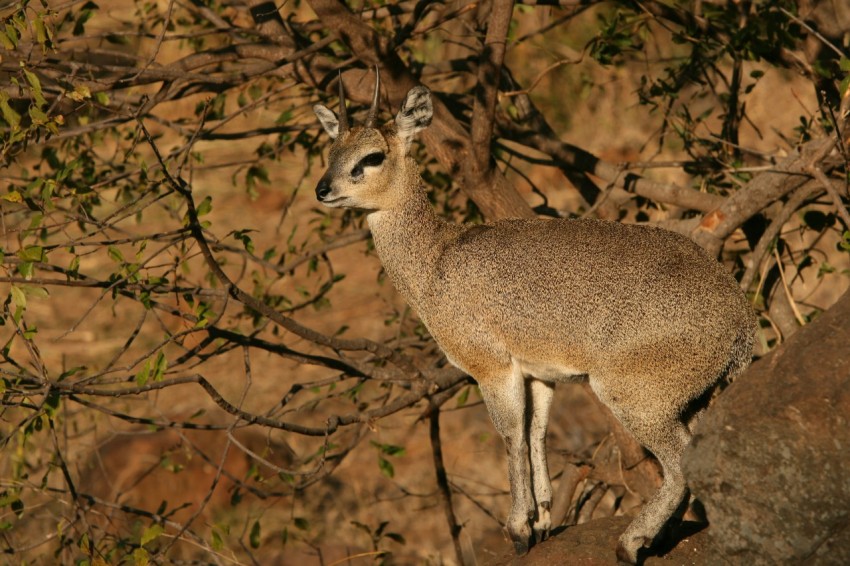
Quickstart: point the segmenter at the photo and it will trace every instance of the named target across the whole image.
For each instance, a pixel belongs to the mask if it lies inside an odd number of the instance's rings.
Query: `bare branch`
[[[802,146],[799,152],[791,155],[778,164],[774,170],[755,176],[749,184],[732,195],[720,206],[706,215],[692,235],[693,239],[713,255],[718,255],[725,240],[749,218],[775,201],[807,182],[809,178],[807,172],[809,168],[821,162],[835,147],[836,141],[835,137],[824,137],[812,141]]]
[[[429,430],[432,454],[436,475],[438,490],[453,543],[456,557],[458,564],[466,565],[467,561],[465,560],[460,540],[461,527],[456,518],[452,501],[452,496],[443,459],[440,435],[440,408],[431,401],[429,416],[430,425]]]
[[[491,4],[491,11],[488,21],[487,31],[479,59],[471,125],[471,136],[474,165],[478,174],[485,174],[490,170],[491,154],[490,144],[493,130],[498,91],[506,47],[506,36],[510,23],[514,4],[513,0],[494,0]]]

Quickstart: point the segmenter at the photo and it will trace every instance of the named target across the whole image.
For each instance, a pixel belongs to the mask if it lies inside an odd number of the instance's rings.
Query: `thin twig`
[[[850,231],[850,214],[848,214],[847,208],[844,204],[840,195],[833,184],[826,175],[820,165],[816,164],[809,168],[809,170],[817,180],[826,190],[832,199],[837,212],[844,223],[846,229]]]
[[[805,326],[806,322],[804,318],[800,312],[792,295],[786,277],[783,263],[775,246],[773,252],[779,272],[785,294],[796,319],[800,326]]]
[[[460,540],[461,525],[457,521],[452,501],[452,497],[443,458],[440,436],[440,407],[431,402],[429,418],[430,428],[429,426],[430,439],[438,489],[453,543],[458,564],[464,565],[468,563],[465,561]]]

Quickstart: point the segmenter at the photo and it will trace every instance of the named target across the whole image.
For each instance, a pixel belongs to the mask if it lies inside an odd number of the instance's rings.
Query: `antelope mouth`
[[[344,196],[340,196],[327,200],[322,200],[321,203],[326,206],[333,207],[341,205],[345,201],[349,200],[349,197]]]

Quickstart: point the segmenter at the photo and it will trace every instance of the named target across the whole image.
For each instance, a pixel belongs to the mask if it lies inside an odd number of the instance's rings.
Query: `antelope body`
[[[550,527],[551,488],[546,459],[545,437],[554,384],[587,379],[593,391],[640,443],[653,452],[663,467],[664,483],[622,535],[616,553],[621,562],[636,563],[640,547],[649,545],[688,495],[679,460],[691,438],[692,406],[724,377],[733,378],[749,365],[756,327],[754,316],[735,279],[693,242],[683,236],[657,228],[591,220],[506,220],[472,227],[448,223],[436,215],[425,194],[416,161],[407,154],[414,135],[430,123],[433,110],[429,91],[421,85],[410,90],[394,122],[377,129],[376,121],[379,81],[366,125],[349,127],[340,83],[340,116],[320,104],[313,107],[326,132],[333,138],[327,169],[315,192],[325,206],[365,209],[377,252],[394,285],[416,311],[451,363],[476,379],[494,425],[503,438],[508,452],[512,504],[506,527],[520,555],[533,543],[547,538]]]

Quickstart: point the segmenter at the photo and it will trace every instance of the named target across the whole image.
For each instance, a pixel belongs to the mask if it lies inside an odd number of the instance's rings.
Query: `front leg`
[[[507,523],[507,529],[518,555],[524,555],[528,550],[531,537],[531,527],[529,522],[535,515],[531,486],[525,416],[526,397],[523,377],[516,363],[510,366],[476,377],[489,414],[497,431],[503,438],[507,451],[512,504]]]
[[[532,528],[534,535],[534,542],[540,542],[548,537],[551,526],[550,508],[551,508],[552,493],[547,461],[546,446],[546,438],[550,409],[554,392],[554,386],[539,380],[533,379],[527,381],[528,396],[527,401],[531,469],[534,498],[536,503],[536,514],[533,521]]]

